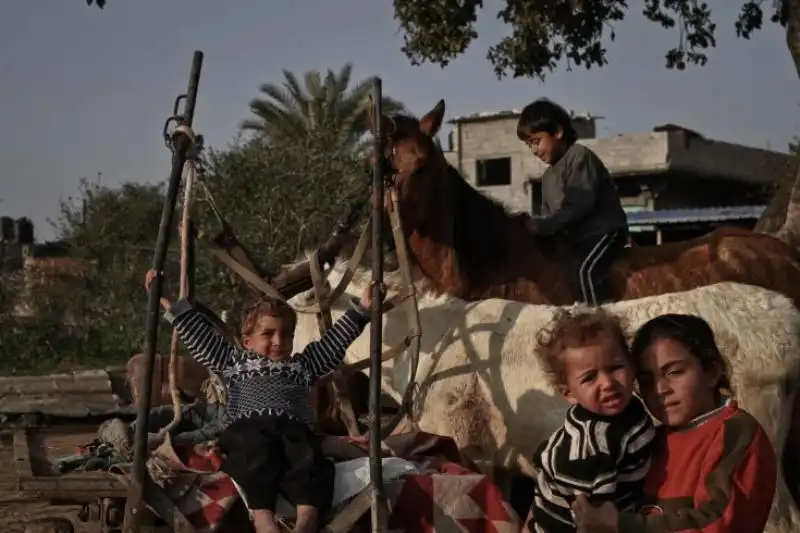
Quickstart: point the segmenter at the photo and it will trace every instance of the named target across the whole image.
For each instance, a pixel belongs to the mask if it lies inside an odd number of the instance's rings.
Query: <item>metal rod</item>
[[[190,220],[189,227],[188,250],[187,279],[187,298],[193,299],[195,295],[195,284],[196,262],[196,248],[197,230],[194,222]]]
[[[141,393],[137,406],[137,421],[134,438],[134,455],[131,480],[127,496],[123,527],[123,533],[136,533],[139,529],[139,521],[145,510],[144,503],[144,490],[147,473],[146,464],[148,453],[147,442],[150,404],[152,393],[152,377],[154,368],[158,329],[160,296],[161,298],[163,277],[159,274],[154,280],[148,295],[148,301],[146,325],[146,340],[144,350],[144,370],[141,378],[140,389]],[[161,273],[164,267],[177,197],[190,140],[184,135],[179,135],[176,141],[176,149],[173,154],[172,167],[162,213],[152,267],[157,272]],[[186,125],[191,126],[193,121],[198,87],[203,58],[202,51],[195,51],[192,64],[182,120]]]
[[[382,80],[376,76],[373,80],[372,98],[374,124],[373,192],[374,196],[372,220],[372,289],[373,301],[370,337],[370,383],[369,406],[370,416],[369,447],[370,478],[372,487],[371,510],[372,533],[383,531],[384,518],[382,514],[384,510],[385,498],[382,471],[381,448],[381,379],[383,283],[383,200],[384,196],[383,177],[384,158],[383,149],[382,114]]]

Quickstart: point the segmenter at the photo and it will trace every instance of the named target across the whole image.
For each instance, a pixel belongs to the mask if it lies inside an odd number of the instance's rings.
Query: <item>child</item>
[[[565,424],[541,445],[533,458],[538,471],[537,484],[527,529],[536,533],[572,532],[576,530],[570,507],[576,495],[584,494],[594,503],[606,501],[614,502],[619,508],[630,509],[636,505],[645,475],[649,469],[651,444],[655,435],[654,425],[642,402],[633,395],[635,373],[620,322],[616,317],[605,312],[562,312],[556,316],[550,329],[543,331],[538,340],[538,352],[557,390],[572,405],[567,412]]]
[[[606,272],[625,245],[628,237],[627,219],[614,184],[607,169],[595,153],[577,142],[577,135],[573,128],[570,116],[562,107],[546,99],[539,99],[524,108],[518,120],[517,135],[539,159],[549,166],[541,179],[542,193],[542,216],[531,221],[531,230],[544,236],[559,236],[570,245],[573,254],[572,275],[573,291],[586,305],[597,306],[604,300],[602,280]]]
[[[224,455],[222,470],[229,474],[240,488],[253,515],[256,533],[280,533],[274,518],[274,510],[279,491],[297,506],[296,532],[316,532],[318,515],[326,510],[332,498],[334,469],[332,463],[322,456],[319,438],[311,431],[314,415],[309,400],[310,386],[315,380],[333,370],[343,359],[349,346],[361,333],[368,322],[372,301],[368,287],[359,303],[348,310],[319,341],[311,342],[301,353],[291,356],[297,314],[284,302],[263,298],[244,312],[242,324],[243,350],[239,349],[218,333],[210,321],[187,300],[180,300],[172,304],[162,297],[161,305],[167,310],[165,314],[194,358],[222,377],[227,387],[228,399],[219,445]],[[155,271],[149,271],[145,280],[148,289],[155,276]]]
[[[770,438],[754,417],[738,407],[733,400],[727,365],[708,323],[697,315],[667,314],[655,317],[641,327],[632,341],[631,352],[637,362],[637,379],[643,400],[654,417],[662,423],[653,451],[651,472],[646,476],[638,512],[620,512],[610,503],[594,506],[577,496],[573,509],[581,531],[589,533],[733,533],[765,531],[773,506],[779,466]]]

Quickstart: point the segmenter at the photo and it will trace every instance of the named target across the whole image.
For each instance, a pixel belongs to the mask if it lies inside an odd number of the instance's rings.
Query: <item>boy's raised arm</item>
[[[221,372],[225,368],[235,363],[240,355],[239,349],[221,334],[216,329],[212,322],[192,306],[190,301],[183,299],[175,302],[165,314],[165,318],[171,323],[193,358],[208,368],[216,372]]]
[[[337,367],[343,360],[349,347],[360,335],[370,320],[369,311],[354,303],[353,307],[347,310],[341,318],[324,334],[320,340],[312,342],[297,357],[315,379],[323,376]]]

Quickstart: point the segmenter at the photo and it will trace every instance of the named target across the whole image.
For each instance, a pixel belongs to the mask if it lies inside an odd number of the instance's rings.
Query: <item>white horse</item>
[[[488,472],[520,472],[530,475],[534,469],[530,459],[537,445],[562,424],[567,404],[551,387],[535,353],[535,334],[551,320],[557,308],[495,299],[473,302],[427,293],[422,286],[418,296],[422,333],[418,381],[420,388],[415,409],[417,424],[420,430],[452,437],[461,449]],[[800,313],[788,297],[757,287],[733,283],[722,283],[685,292],[614,303],[604,307],[625,319],[631,333],[649,319],[664,313],[686,313],[699,315],[708,321],[729,364],[738,405],[752,414],[766,430],[778,456],[782,458],[792,420],[793,406],[800,373]],[[798,531],[800,515],[781,472],[767,531],[771,533]],[[385,392],[399,401],[409,381],[410,360],[405,355],[382,366],[382,385]],[[404,304],[384,315],[383,338],[385,349],[398,343],[407,335]],[[346,308],[348,299],[359,294],[372,278],[369,270],[360,270],[332,310],[335,320]],[[295,341],[299,347],[319,337],[315,316],[300,314]],[[349,350],[346,362],[355,362],[369,357],[369,331],[364,332]],[[335,287],[344,272],[344,264],[335,265],[327,280]],[[384,279],[390,292],[399,288],[399,276],[393,272]],[[299,303],[306,303],[314,297],[312,291],[295,297]]]

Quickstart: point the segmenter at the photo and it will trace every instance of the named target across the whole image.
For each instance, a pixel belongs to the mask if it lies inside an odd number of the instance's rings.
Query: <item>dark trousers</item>
[[[604,279],[608,270],[627,242],[628,233],[625,229],[579,240],[572,242],[573,261],[571,277],[575,296],[586,305],[597,307],[606,299],[607,295],[604,291]]]
[[[222,470],[233,478],[244,494],[247,505],[251,510],[274,510],[280,492],[294,505],[309,505],[317,508],[321,516],[329,509],[333,493],[335,472],[333,463],[322,455],[320,438],[304,423],[283,417],[271,416],[262,416],[236,421],[223,432],[219,439],[219,446],[224,455]]]

